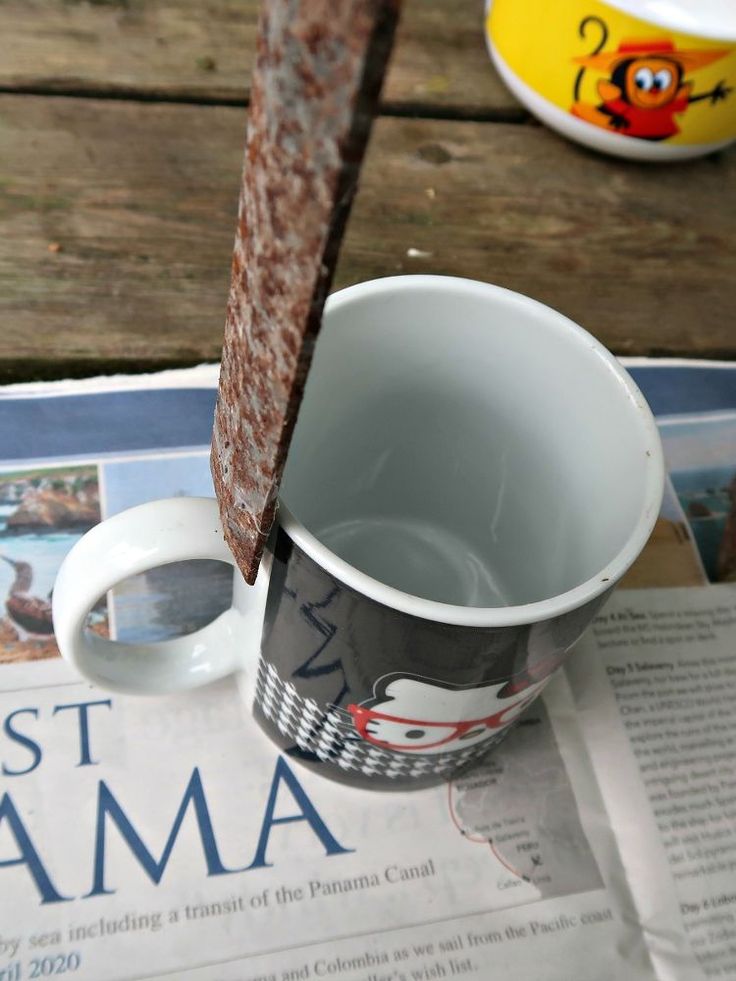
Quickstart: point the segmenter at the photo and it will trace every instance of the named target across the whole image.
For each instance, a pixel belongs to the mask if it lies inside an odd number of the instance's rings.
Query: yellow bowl
[[[736,5],[718,0],[552,0],[491,0],[487,7],[486,36],[493,62],[509,89],[532,113],[561,134],[600,151],[634,159],[657,161],[685,159],[716,151],[736,139]]]

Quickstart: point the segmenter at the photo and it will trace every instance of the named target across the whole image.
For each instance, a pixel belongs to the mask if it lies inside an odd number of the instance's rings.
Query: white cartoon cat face
[[[356,729],[362,738],[380,747],[397,751],[435,754],[469,747],[481,742],[511,723],[544,686],[545,681],[526,686],[523,690],[504,698],[498,697],[500,691],[509,687],[507,683],[471,688],[449,688],[431,680],[414,677],[399,677],[386,684],[382,695],[369,705],[348,705]]]

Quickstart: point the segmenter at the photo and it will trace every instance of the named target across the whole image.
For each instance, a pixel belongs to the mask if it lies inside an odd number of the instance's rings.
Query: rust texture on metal
[[[401,0],[264,0],[248,117],[244,165],[211,458],[212,471],[226,539],[247,582],[254,582],[265,543],[275,516],[278,489],[317,334],[393,40]]]

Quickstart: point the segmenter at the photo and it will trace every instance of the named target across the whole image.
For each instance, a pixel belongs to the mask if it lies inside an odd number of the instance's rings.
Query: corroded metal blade
[[[211,459],[212,471],[226,539],[247,582],[253,583],[276,509],[278,489],[335,265],[392,45],[401,0],[264,0],[249,111],[242,185]]]

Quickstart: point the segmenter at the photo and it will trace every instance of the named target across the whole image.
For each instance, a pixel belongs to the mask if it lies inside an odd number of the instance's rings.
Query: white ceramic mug
[[[515,96],[543,122],[569,138],[603,152],[639,160],[668,161],[685,159],[717,151],[736,139],[736,5],[722,0],[554,0],[493,0],[487,4],[486,38],[496,69]]]
[[[243,690],[261,726],[282,748],[328,776],[366,787],[418,786],[444,779],[489,749],[538,693],[647,541],[660,507],[664,470],[657,426],[639,390],[619,363],[592,336],[560,314],[526,297],[489,285],[451,277],[409,276],[378,280],[341,291],[329,299],[282,487],[278,518],[256,586],[249,589],[236,569],[233,607],[197,634],[155,645],[122,645],[84,631],[85,616],[100,596],[123,579],[160,565],[189,558],[230,559],[214,500],[182,498],[140,506],[101,523],[76,544],[60,570],[54,593],[55,626],[61,653],[97,685],[130,693],[187,690],[235,671],[249,679]]]

